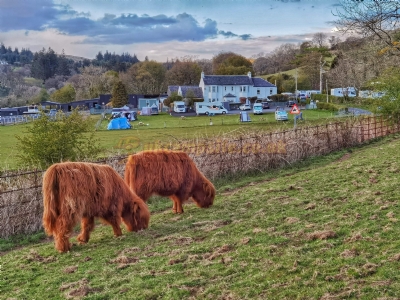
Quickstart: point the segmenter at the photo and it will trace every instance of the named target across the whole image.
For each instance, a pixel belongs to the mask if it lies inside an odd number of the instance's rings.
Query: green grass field
[[[210,117],[204,116],[187,117],[184,121],[178,117],[174,117],[164,113],[164,114],[149,116],[140,116],[138,121],[131,122],[133,129],[127,130],[106,130],[108,121],[104,119],[95,136],[100,140],[100,144],[106,149],[105,155],[111,155],[114,153],[124,152],[125,146],[121,147],[121,143],[132,138],[136,141],[136,147],[130,151],[137,151],[143,148],[146,144],[150,144],[159,141],[163,142],[184,139],[188,139],[226,134],[233,134],[247,130],[277,131],[282,130],[292,129],[294,125],[293,116],[289,114],[289,121],[285,122],[278,122],[274,120],[274,114],[270,113],[259,116],[254,116],[250,114],[252,122],[243,123],[239,122],[239,114],[233,115],[217,116],[211,117],[213,125],[210,127]],[[10,169],[17,168],[17,160],[18,150],[17,141],[14,135],[23,135],[25,130],[25,125],[14,125],[10,126],[0,126],[0,169]],[[298,123],[298,126],[306,126],[324,122],[333,117],[330,112],[313,110],[304,110],[303,113],[305,120]],[[95,121],[99,120],[101,116],[91,116]],[[138,125],[139,121],[144,123],[150,125],[140,126]]]
[[[123,233],[123,237],[113,238],[111,227],[98,224],[87,245],[77,245],[75,236],[70,239],[74,244],[71,252],[61,255],[56,252],[51,238],[0,253],[0,294],[3,299],[115,299],[400,299],[400,287],[399,196],[398,182],[400,178],[399,158],[400,136],[396,135],[366,146],[303,161],[288,168],[264,173],[254,177],[245,177],[234,180],[215,182],[218,192],[213,206],[208,209],[201,209],[190,203],[185,205],[183,214],[175,215],[171,213],[172,202],[163,198],[154,198],[148,203],[152,214],[149,228],[139,233]],[[0,241],[0,246],[8,241]]]

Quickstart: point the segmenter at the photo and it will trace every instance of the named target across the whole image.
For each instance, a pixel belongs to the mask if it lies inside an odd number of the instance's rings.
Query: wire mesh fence
[[[370,116],[363,118],[352,118],[345,121],[278,132],[243,133],[235,136],[221,136],[210,138],[187,140],[168,143],[157,142],[151,145],[146,145],[146,150],[165,149],[185,151],[191,157],[203,174],[212,180],[229,174],[236,175],[258,170],[263,171],[274,168],[278,168],[312,156],[324,155],[337,150],[362,144],[370,140],[400,131],[399,124],[389,123],[381,117]],[[40,230],[42,226],[42,219],[43,207],[41,190],[42,178],[44,170],[34,170],[23,172],[4,172],[0,177],[0,237],[4,238],[18,234],[27,234]],[[112,166],[123,177],[127,155],[122,155],[101,160],[96,162]]]

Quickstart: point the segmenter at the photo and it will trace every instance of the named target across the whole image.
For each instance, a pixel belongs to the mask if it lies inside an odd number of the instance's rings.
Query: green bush
[[[55,119],[53,119],[42,111],[39,118],[33,121],[28,125],[26,133],[22,136],[16,136],[18,143],[18,157],[21,165],[25,167],[27,166],[45,168],[54,163],[62,161],[70,161],[94,159],[101,151],[98,140],[94,139],[95,134],[93,121],[79,113],[78,109],[74,109],[69,116],[60,111],[56,114]]]
[[[334,112],[338,111],[340,107],[332,103],[328,103],[319,101],[319,102],[315,103],[317,104],[317,108],[322,110],[326,110]]]
[[[267,96],[270,97],[268,98],[275,102],[285,102],[289,100],[289,96],[287,95],[280,94],[276,94],[276,95]]]

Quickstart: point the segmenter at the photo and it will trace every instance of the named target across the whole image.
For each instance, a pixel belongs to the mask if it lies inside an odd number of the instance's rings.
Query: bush
[[[287,102],[289,100],[289,96],[287,95],[280,94],[276,94],[276,95],[267,96],[270,97],[268,98],[275,102]]]
[[[322,110],[326,110],[334,112],[339,110],[340,107],[336,105],[331,103],[321,102],[317,102],[316,105],[317,103],[317,108]]]
[[[24,167],[29,166],[34,167],[45,168],[54,163],[62,161],[71,161],[92,159],[100,153],[101,149],[97,140],[94,139],[94,125],[92,121],[81,114],[76,108],[70,115],[66,115],[61,111],[57,113],[54,120],[42,111],[39,118],[33,121],[27,128],[25,136],[17,136],[19,153],[18,157],[20,162]]]

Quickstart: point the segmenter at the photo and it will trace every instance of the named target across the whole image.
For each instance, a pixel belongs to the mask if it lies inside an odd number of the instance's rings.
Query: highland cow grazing
[[[128,231],[138,231],[148,227],[150,213],[144,201],[131,191],[119,174],[111,166],[77,162],[56,163],[47,169],[44,175],[42,188],[44,205],[43,223],[46,233],[54,236],[55,248],[60,252],[70,251],[71,246],[69,238],[75,225],[81,220],[81,231],[77,238],[79,243],[87,243],[95,225],[94,218],[98,217],[112,226],[115,237],[122,234],[120,224],[122,219]]]
[[[192,197],[195,202],[199,207],[206,208],[212,205],[215,195],[215,189],[213,185],[198,169],[195,164],[185,152],[178,151],[157,150],[153,151],[143,151],[128,157],[125,170],[125,181],[136,194],[145,201],[153,194],[170,197],[173,202],[173,213],[183,213],[182,203]]]

